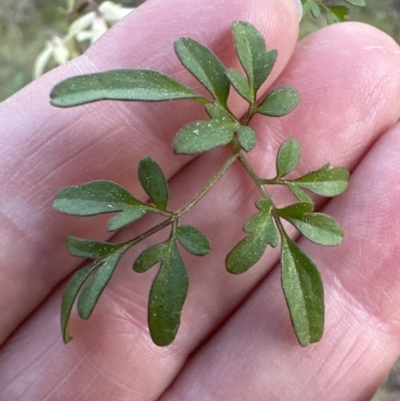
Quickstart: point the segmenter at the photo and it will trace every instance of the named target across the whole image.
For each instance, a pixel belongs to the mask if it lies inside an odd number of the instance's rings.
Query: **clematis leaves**
[[[226,145],[231,154],[203,188],[176,211],[169,210],[169,186],[161,167],[148,155],[139,161],[137,173],[139,182],[150,199],[147,203],[139,200],[118,184],[110,181],[94,181],[65,188],[56,193],[53,205],[57,211],[77,216],[90,216],[106,213],[113,213],[107,224],[107,230],[112,231],[120,229],[149,213],[157,214],[160,221],[123,243],[116,244],[69,237],[67,247],[70,254],[78,257],[91,259],[92,263],[73,274],[63,294],[61,310],[61,326],[64,343],[72,339],[69,331],[71,311],[76,301],[78,314],[83,319],[89,318],[122,257],[128,249],[170,226],[171,233],[168,239],[143,248],[133,263],[133,272],[144,273],[155,266],[158,270],[150,290],[147,315],[150,334],[154,343],[160,346],[167,346],[175,339],[180,323],[183,306],[188,290],[188,274],[180,252],[182,248],[194,256],[206,256],[211,250],[210,241],[205,234],[193,226],[181,224],[181,220],[221,178],[232,165],[238,161],[263,197],[256,202],[257,213],[249,218],[243,228],[245,235],[229,253],[225,261],[228,273],[242,274],[260,261],[268,246],[275,247],[281,245],[282,286],[296,335],[302,346],[318,341],[322,335],[324,323],[323,289],[320,274],[311,259],[302,252],[285,231],[282,221],[288,222],[307,238],[317,244],[332,246],[339,244],[343,238],[343,230],[333,218],[325,214],[314,212],[314,203],[307,191],[324,196],[336,196],[345,190],[348,184],[349,172],[342,167],[330,168],[329,164],[295,179],[287,178],[298,166],[301,154],[299,142],[293,138],[286,139],[279,148],[276,159],[276,175],[273,179],[260,178],[245,154],[254,149],[257,143],[256,133],[248,126],[256,113],[272,117],[284,116],[296,107],[300,99],[298,91],[289,85],[273,88],[262,100],[257,100],[257,92],[271,73],[277,57],[277,50],[267,51],[264,37],[248,22],[235,21],[232,26],[233,38],[241,69],[226,69],[216,55],[204,46],[191,38],[180,38],[175,43],[175,51],[181,63],[209,92],[211,101],[167,75],[150,70],[117,70],[70,78],[57,85],[51,93],[51,104],[60,107],[68,107],[105,99],[141,101],[156,101],[190,99],[204,104],[209,119],[191,122],[178,131],[172,144],[176,154],[196,155]],[[347,11],[346,7],[322,5],[313,0],[302,0],[305,12],[310,11],[317,17],[322,6],[331,21],[343,20]],[[284,185],[297,199],[296,203],[280,208],[275,206],[267,191],[267,185]],[[239,117],[229,108],[228,101],[231,85],[248,104],[248,110],[241,110]],[[346,0],[351,5],[361,5],[365,0]]]
[[[73,237],[69,237],[67,246],[70,253],[75,256],[94,259],[93,263],[85,268],[78,271],[74,274],[68,283],[63,295],[61,309],[61,326],[64,342],[68,343],[72,338],[69,333],[70,320],[70,316],[74,302],[78,297],[78,312],[81,318],[88,319],[97,303],[100,296],[111,277],[119,260],[129,246],[122,244],[114,244],[85,240]]]
[[[174,139],[174,149],[177,154],[196,154],[211,150],[217,147],[225,145],[231,142],[235,131],[238,125],[224,109],[217,105],[207,105],[207,113],[211,116],[211,120],[207,121],[197,121],[189,124],[182,128],[176,135]]]
[[[280,117],[285,115],[292,111],[298,104],[300,100],[299,92],[294,87],[288,86],[281,86],[274,89],[264,98],[256,109],[256,112],[267,116],[274,117]]]
[[[193,91],[181,83],[168,76],[155,71],[147,70],[136,70],[122,69],[73,77],[65,80],[54,87],[50,95],[52,105],[60,107],[69,107],[106,99],[113,100],[148,101],[159,101],[183,99],[190,99],[198,101],[202,103],[209,103],[209,101],[199,94]]]
[[[232,24],[232,29],[236,52],[242,66],[246,73],[248,80],[251,93],[251,98],[254,102],[257,91],[270,74],[277,58],[277,50],[266,51],[266,46],[264,38],[258,30],[252,25],[246,22],[236,21]]]
[[[259,213],[249,219],[242,230],[249,234],[233,248],[226,258],[226,267],[229,272],[235,274],[240,274],[245,272],[260,260],[268,244],[275,248],[278,243],[278,234],[271,215],[273,208],[272,200],[266,199],[261,199],[256,203]]]
[[[53,206],[57,211],[68,214],[78,216],[91,216],[99,214],[115,212],[123,212],[117,218],[113,218],[108,222],[107,227],[108,231],[112,231],[117,230],[137,220],[148,212],[152,210],[152,208],[135,198],[121,186],[111,181],[93,181],[88,183],[64,188],[57,193],[54,200]]]
[[[281,261],[282,277],[282,285],[285,297],[289,310],[292,323],[299,343],[304,347],[319,341],[323,333],[324,325],[324,301],[323,286],[320,274],[312,260],[302,252],[294,242],[283,232],[282,239]]]
[[[139,163],[138,170],[138,176],[141,184],[143,188],[159,210],[166,211],[168,200],[169,193],[167,181],[159,165],[151,158],[147,156],[141,159]]]
[[[180,38],[175,43],[175,51],[182,64],[198,79],[201,84],[207,88],[214,97],[221,105],[226,106],[226,102],[229,94],[230,84],[225,72],[225,68],[221,62],[209,49],[192,39],[188,38]]]

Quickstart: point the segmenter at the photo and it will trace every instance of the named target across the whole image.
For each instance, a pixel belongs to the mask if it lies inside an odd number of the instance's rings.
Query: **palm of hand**
[[[0,369],[0,395],[6,400],[110,399],[115,400],[247,400],[268,399],[291,400],[299,395],[306,400],[320,399],[339,400],[368,399],[399,353],[400,316],[398,311],[400,275],[396,272],[398,219],[396,199],[400,188],[397,167],[400,143],[396,135],[400,86],[400,50],[392,40],[370,27],[350,23],[327,28],[297,44],[297,19],[295,3],[283,1],[213,1],[211,14],[209,1],[155,0],[125,19],[83,57],[43,77],[0,107],[0,117],[3,123],[1,170],[5,170],[2,195],[2,274],[0,301],[2,311]],[[206,180],[220,164],[217,152],[197,157],[189,163],[169,152],[172,136],[184,123],[201,118],[199,106],[183,102],[178,114],[173,103],[163,105],[104,103],[65,111],[52,108],[46,103],[51,87],[62,78],[95,69],[148,67],[178,76],[181,70],[170,52],[172,42],[179,36],[190,36],[208,45],[226,61],[234,60],[231,43],[225,47],[226,34],[233,19],[247,19],[263,27],[268,47],[278,49],[280,56],[271,79],[292,84],[300,90],[303,101],[293,113],[279,120],[254,119],[256,132],[266,132],[251,155],[260,172],[270,173],[277,146],[285,138],[296,134],[305,150],[302,160],[304,170],[320,167],[326,160],[354,171],[349,190],[338,199],[328,203],[323,209],[340,221],[346,232],[344,243],[332,251],[299,241],[321,268],[325,285],[327,316],[326,331],[322,342],[305,350],[299,347],[292,332],[280,288],[277,251],[269,250],[257,266],[242,277],[229,276],[222,266],[226,254],[240,236],[240,228],[253,211],[251,201],[256,195],[252,185],[235,167],[187,219],[210,235],[214,248],[213,255],[190,263],[190,291],[177,340],[169,348],[154,347],[147,332],[146,315],[147,296],[153,272],[140,276],[131,273],[130,256],[121,264],[88,323],[73,320],[75,341],[64,347],[59,330],[59,304],[65,278],[78,267],[65,251],[64,240],[68,233],[94,239],[104,230],[102,217],[93,224],[54,214],[51,210],[52,196],[60,187],[97,178],[110,179],[130,186],[134,161],[150,151],[168,169],[173,203],[179,205],[200,186],[198,180]],[[228,206],[218,207],[231,194]],[[141,231],[143,222],[131,229]],[[369,382],[358,384],[368,374]],[[243,105],[236,98],[238,112]]]

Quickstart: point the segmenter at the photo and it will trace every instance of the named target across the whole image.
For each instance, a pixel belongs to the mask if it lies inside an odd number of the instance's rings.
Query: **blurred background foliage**
[[[5,99],[30,82],[33,78],[33,66],[38,56],[44,49],[46,44],[55,36],[65,36],[75,16],[67,14],[68,2],[72,1],[77,5],[82,4],[85,0],[0,0],[0,101]],[[351,7],[350,20],[361,21],[374,25],[387,33],[400,43],[400,0],[366,0],[367,6],[362,8],[356,7]],[[301,24],[301,38],[326,24],[325,18],[321,17],[317,20],[308,14]],[[125,7],[137,7],[146,0],[114,0],[114,2]],[[51,59],[46,69],[54,68],[57,64]],[[336,4],[344,4],[340,0]],[[335,4],[335,0],[330,2]]]

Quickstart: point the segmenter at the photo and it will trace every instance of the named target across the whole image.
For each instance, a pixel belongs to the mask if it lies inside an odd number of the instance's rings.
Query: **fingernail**
[[[303,8],[301,0],[295,0],[299,14],[299,22],[302,18],[303,14]]]

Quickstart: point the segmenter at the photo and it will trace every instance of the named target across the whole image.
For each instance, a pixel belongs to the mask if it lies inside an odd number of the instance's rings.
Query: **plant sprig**
[[[303,16],[310,12],[314,18],[319,18],[322,11],[325,15],[328,24],[332,24],[345,21],[347,20],[347,17],[350,11],[347,5],[343,5],[329,4],[329,0],[301,0],[303,7]],[[366,5],[365,0],[342,0],[346,3],[352,6],[357,6],[362,7]]]
[[[138,165],[138,179],[150,200],[146,202],[139,200],[118,184],[108,181],[94,181],[62,189],[56,194],[53,207],[60,212],[78,216],[89,216],[107,213],[114,213],[107,225],[107,231],[118,231],[149,213],[161,215],[165,220],[131,240],[118,244],[68,237],[68,251],[74,256],[92,259],[93,263],[73,274],[63,295],[61,311],[61,323],[64,342],[70,341],[70,315],[76,300],[80,318],[88,319],[122,256],[130,248],[168,226],[171,231],[168,238],[143,250],[133,264],[133,270],[140,274],[156,265],[160,265],[150,291],[148,310],[148,320],[151,337],[156,345],[165,346],[173,341],[179,328],[182,309],[187,294],[189,279],[178,243],[188,252],[200,257],[209,253],[211,246],[209,239],[198,228],[181,224],[181,220],[210,190],[236,161],[240,163],[260,192],[260,198],[256,203],[258,212],[248,220],[243,229],[246,235],[226,256],[226,267],[229,273],[242,274],[260,261],[267,247],[281,246],[282,285],[294,329],[299,342],[303,347],[318,341],[322,336],[324,324],[323,286],[319,271],[310,258],[291,240],[282,223],[282,219],[290,223],[309,240],[321,245],[331,246],[340,244],[344,231],[332,217],[314,211],[315,204],[307,191],[324,196],[335,196],[346,190],[349,174],[343,167],[330,168],[329,164],[295,179],[285,177],[295,170],[300,160],[300,146],[296,138],[289,138],[280,146],[276,160],[276,176],[272,178],[260,177],[245,157],[257,144],[256,133],[249,125],[254,115],[259,114],[271,117],[281,117],[292,111],[300,101],[299,93],[294,87],[286,85],[272,89],[260,100],[260,89],[272,71],[277,58],[277,50],[267,50],[264,39],[254,26],[246,22],[235,21],[232,26],[235,49],[243,70],[225,68],[221,61],[206,47],[190,38],[180,38],[175,43],[175,51],[182,64],[207,90],[210,96],[205,97],[173,78],[155,71],[143,70],[116,70],[70,78],[58,84],[51,93],[51,104],[60,107],[70,107],[106,99],[133,101],[158,101],[188,99],[204,104],[209,119],[191,122],[178,131],[172,144],[176,154],[196,155],[223,146],[230,146],[231,154],[207,184],[180,209],[173,211],[168,208],[169,190],[166,178],[160,166],[149,155],[142,158]],[[276,207],[267,190],[269,185],[285,185],[298,201],[283,208]],[[227,104],[231,87],[249,104],[244,117],[236,116]]]

